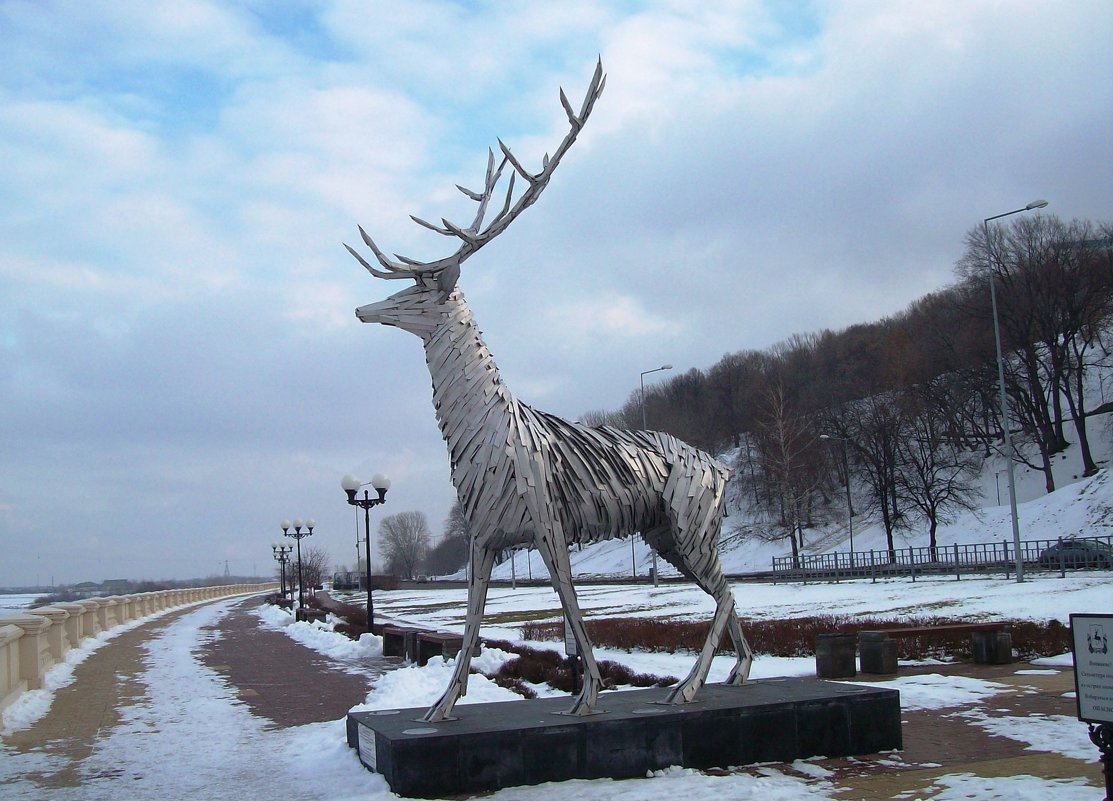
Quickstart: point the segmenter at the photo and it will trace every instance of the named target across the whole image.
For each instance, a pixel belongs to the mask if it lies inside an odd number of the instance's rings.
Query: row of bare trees
[[[461,505],[457,502],[453,506],[445,523],[443,535],[437,543],[433,545],[433,537],[425,514],[419,511],[402,512],[383,518],[379,526],[378,538],[380,554],[384,560],[387,572],[410,580],[421,574],[442,575],[453,573],[464,565],[467,557],[468,529]]]
[[[425,573],[436,575],[452,573],[462,567],[466,560],[467,532],[461,509],[457,503],[445,523],[445,531],[440,541],[433,546],[433,537],[425,514],[419,511],[407,511],[384,517],[380,522],[376,542],[385,572],[409,580]],[[329,556],[325,548],[307,547],[302,550],[302,569],[305,585],[309,587],[320,585],[329,575]],[[297,578],[297,560],[292,558],[286,567],[286,576],[293,586]]]
[[[849,511],[866,513],[883,524],[891,550],[894,531],[923,528],[933,549],[937,526],[977,502],[972,482],[983,458],[1000,451],[1004,426],[1008,424],[1024,460],[1044,473],[1047,491],[1055,490],[1050,459],[1076,443],[1080,474],[1098,470],[1089,445],[1088,418],[1107,409],[1100,379],[1109,368],[1113,314],[1113,225],[1032,215],[992,228],[980,227],[969,232],[953,286],[921,298],[900,315],[834,332],[794,336],[769,351],[731,353],[707,371],[693,369],[646,390],[645,404],[650,427],[665,430],[714,453],[737,448],[741,496],[769,521],[757,529],[761,536],[788,539],[797,554],[809,527]],[[1003,349],[1008,416],[1001,418],[989,282],[990,274],[995,282]],[[585,422],[632,428],[641,427],[641,397],[636,391],[619,411],[585,414]],[[839,488],[852,485],[860,508],[847,510]]]
[[[301,563],[302,579],[307,589],[321,585],[325,579],[330,576],[329,570],[330,556],[325,548],[314,546],[307,546],[302,548],[301,554],[302,558]],[[293,587],[297,586],[298,572],[298,564],[295,553],[285,565],[284,571],[279,565],[275,566],[274,580],[278,581],[284,575],[287,586]]]

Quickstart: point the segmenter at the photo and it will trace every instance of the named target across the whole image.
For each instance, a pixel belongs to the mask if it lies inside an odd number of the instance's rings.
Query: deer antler
[[[570,130],[551,156],[545,154],[541,171],[535,174],[528,172],[500,139],[498,143],[502,158],[496,168],[494,152],[490,150],[483,192],[475,192],[457,184],[459,190],[478,204],[475,218],[468,227],[462,227],[442,218],[440,226],[411,215],[411,219],[420,225],[445,236],[454,237],[462,242],[453,254],[435,261],[422,262],[397,254],[393,260],[386,257],[363,228],[358,228],[364,243],[370,248],[385,271],[375,268],[351,247],[345,244],[348,251],[374,276],[389,279],[407,278],[439,273],[450,268],[459,268],[462,262],[506,229],[515,218],[538,199],[563,156],[575,141],[591,112],[595,102],[602,94],[606,80],[600,58],[578,115],[574,112],[563,90],[559,92],[561,104],[567,114]],[[502,207],[486,227],[482,225],[489,204],[507,163],[513,167]],[[515,200],[513,196],[516,175],[521,176],[528,188]]]

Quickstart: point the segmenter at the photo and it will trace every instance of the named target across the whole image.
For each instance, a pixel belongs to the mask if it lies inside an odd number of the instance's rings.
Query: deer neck
[[[503,384],[493,357],[484,342],[467,303],[462,294],[457,289],[442,305],[443,321],[438,327],[422,336],[433,389],[433,401],[439,426],[450,452],[453,480],[459,490],[463,472],[482,443],[488,441],[494,429],[505,429],[510,425],[511,407],[515,402],[511,392]]]

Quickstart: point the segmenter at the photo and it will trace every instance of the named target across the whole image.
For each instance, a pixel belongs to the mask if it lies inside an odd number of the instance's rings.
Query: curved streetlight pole
[[[844,466],[845,491],[848,510],[849,543],[850,553],[850,561],[851,569],[855,569],[855,561],[853,521],[854,512],[852,505],[850,486],[849,465],[847,449],[847,440],[842,437],[826,434],[819,434],[818,439],[826,441],[838,440],[841,444],[841,450]]]
[[[670,364],[665,364],[660,367],[645,371],[640,373],[640,402],[642,418],[642,430],[647,431],[647,424],[645,395],[644,376],[655,372],[669,370],[674,367]],[[651,547],[652,559],[653,585],[655,588],[659,586],[658,574],[657,555],[656,550]],[[634,541],[631,537],[632,563],[632,573],[636,576],[636,564],[634,560]]]
[[[359,479],[350,473],[341,479],[341,486],[347,496],[347,502],[351,505],[362,508],[365,513],[365,551],[366,573],[366,599],[367,633],[373,633],[373,611],[369,510],[375,506],[385,503],[385,495],[391,484],[390,479],[384,474],[374,474],[371,481],[366,483],[361,483]],[[368,491],[364,489],[363,498],[357,498],[357,490],[370,484],[377,492],[377,498],[370,498]]]
[[[1007,470],[1016,573],[1016,583],[1024,582],[1023,557],[1020,536],[1015,485],[1015,451],[1011,435],[1005,383],[1004,366],[992,258],[992,250],[989,235],[988,223],[996,219],[1031,210],[1046,207],[1049,202],[1045,200],[1036,200],[1022,208],[985,218],[982,223],[986,250],[986,262],[991,296],[992,314],[996,351],[999,387],[999,402],[1002,421],[1003,436],[1007,458]]]
[[[299,518],[294,520],[293,525],[294,532],[290,534],[291,523],[287,520],[282,520],[281,527],[285,536],[295,538],[297,546],[298,581],[298,610],[295,617],[301,619],[304,615],[304,592],[302,563],[300,547],[301,539],[312,535],[315,524],[314,520],[310,519],[304,522]],[[306,530],[302,531],[303,525]]]

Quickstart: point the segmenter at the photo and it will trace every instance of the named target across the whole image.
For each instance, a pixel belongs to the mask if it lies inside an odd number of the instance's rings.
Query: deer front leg
[[[462,646],[457,656],[452,677],[445,691],[435,704],[429,708],[421,720],[427,722],[436,722],[448,719],[457,700],[466,693],[471,658],[478,643],[480,627],[482,620],[489,581],[494,562],[495,553],[473,543],[471,555],[472,571],[468,589],[468,609]]]
[[[551,582],[559,597],[565,614],[566,625],[570,625],[584,665],[584,676],[583,689],[568,713],[574,715],[587,715],[593,712],[602,682],[601,676],[595,660],[574,589],[571,583],[571,569],[564,535],[559,530],[552,535],[543,538],[537,543],[550,575]]]

